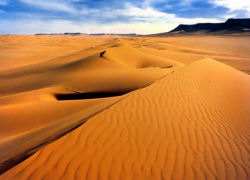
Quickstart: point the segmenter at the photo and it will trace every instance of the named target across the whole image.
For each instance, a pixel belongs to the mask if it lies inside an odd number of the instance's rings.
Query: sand
[[[151,37],[136,37],[132,38],[107,36],[97,37],[83,36],[1,36],[0,53],[0,84],[0,161],[1,179],[189,179],[248,179],[249,173],[249,151],[250,79],[247,73],[250,69],[249,62],[249,37],[223,36],[167,37],[163,38]]]

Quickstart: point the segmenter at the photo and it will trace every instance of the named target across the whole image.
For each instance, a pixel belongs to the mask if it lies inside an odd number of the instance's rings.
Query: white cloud
[[[117,15],[121,15],[127,17],[133,17],[137,18],[150,19],[160,18],[168,16],[174,16],[171,14],[169,14],[158,11],[150,7],[143,8],[139,8],[131,5],[132,4],[126,4],[125,8],[123,9],[119,9],[114,11],[115,14]]]
[[[216,5],[218,5],[223,6],[228,8],[232,11],[240,10],[244,10],[247,11],[249,16],[250,16],[250,1],[248,0],[213,0]]]
[[[71,13],[75,13],[76,11],[76,10],[70,3],[66,1],[52,0],[19,0],[20,2],[33,6],[38,7],[36,8],[52,11],[62,11]]]
[[[204,22],[220,22],[216,19],[198,18],[180,18],[173,14],[161,12],[149,6],[147,6],[140,8],[134,6],[130,4],[126,4],[125,9],[116,9],[112,11],[109,9],[104,9],[100,10],[96,9],[84,9],[77,11],[71,8],[65,4],[58,5],[58,1],[52,0],[50,4],[48,0],[19,0],[21,1],[44,8],[53,8],[57,10],[71,12],[76,13],[79,15],[84,15],[85,19],[84,21],[57,20],[50,16],[50,20],[40,20],[43,19],[47,19],[42,15],[26,14],[21,14],[20,17],[24,17],[25,20],[21,20],[3,21],[0,22],[0,32],[14,34],[19,33],[24,34],[47,33],[79,32],[88,33],[126,33],[149,34],[171,31],[174,28],[179,24],[190,24]],[[124,22],[119,21],[107,23],[103,23],[91,18],[85,18],[91,16],[92,14],[94,18],[101,19],[101,18],[108,19],[114,17],[122,17],[127,20],[127,22],[123,21]]]
[[[1,21],[0,24],[0,32],[7,34],[24,34],[47,33],[57,33],[72,32],[95,33],[130,33],[147,34],[160,32],[164,31],[168,31],[176,26],[176,24],[163,24],[159,23],[155,24],[149,23],[123,23],[119,22],[107,24],[99,24],[94,22],[90,23],[77,23],[69,21],[64,20],[44,21],[31,20],[29,21],[17,21],[13,22]]]
[[[18,20],[10,22],[6,21],[0,21],[0,32],[7,34],[24,34],[47,33],[58,33],[71,32],[94,33],[129,33],[146,34],[150,34],[170,31],[171,30],[181,23],[187,23],[191,24],[193,23],[204,22],[204,19],[182,19],[176,18],[178,19],[173,19],[167,23],[159,21],[155,22],[130,22],[132,23],[117,22],[105,24],[93,22],[73,22],[65,20],[54,20],[50,21],[32,20]],[[209,21],[217,21],[213,19]]]
[[[4,6],[8,4],[8,0],[0,0],[0,6]]]
[[[127,3],[124,9],[118,9],[114,10],[111,12],[108,10],[102,10],[99,14],[100,17],[108,18],[109,17],[122,17],[126,19],[130,22],[136,23],[136,22],[152,24],[171,24],[190,23],[188,24],[203,22],[219,22],[217,19],[213,18],[182,18],[178,17],[174,14],[167,13],[163,12],[161,12],[153,8],[148,6],[143,8],[136,7],[129,3]]]

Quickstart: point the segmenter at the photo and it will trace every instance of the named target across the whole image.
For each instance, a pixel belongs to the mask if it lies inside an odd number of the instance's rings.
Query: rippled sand
[[[194,36],[172,37],[125,37],[103,36],[99,37],[87,36],[0,36],[0,158],[1,179],[190,179],[248,179],[249,173],[249,151],[250,79],[248,74],[250,70],[249,37],[231,36]]]

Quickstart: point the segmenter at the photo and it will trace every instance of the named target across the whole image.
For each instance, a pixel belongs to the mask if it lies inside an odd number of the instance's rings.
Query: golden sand
[[[218,36],[146,37],[123,38],[119,37],[63,36],[0,36],[1,41],[0,48],[0,166],[1,174],[0,179],[248,179],[249,173],[249,153],[250,80],[249,76],[250,68],[249,37],[227,36]]]

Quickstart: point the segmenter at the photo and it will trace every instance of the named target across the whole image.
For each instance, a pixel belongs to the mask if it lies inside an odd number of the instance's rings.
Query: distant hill
[[[39,36],[44,35],[68,35],[75,36],[82,35],[86,35],[88,34],[77,32],[67,32],[63,33],[40,33],[34,34],[38,36],[41,35]]]
[[[226,22],[222,23],[200,23],[192,25],[186,25],[182,24],[177,27],[171,31],[167,33],[162,33],[158,35],[177,34],[207,34],[205,33],[212,34],[226,34],[245,33],[250,33],[250,18],[246,18],[248,19],[228,19]]]
[[[134,33],[124,34],[105,33],[103,33],[89,34],[77,32],[76,33],[74,32],[67,32],[65,33],[40,33],[34,34],[38,36],[47,35],[69,35],[74,36],[83,35],[98,36],[102,36],[106,35],[113,36],[140,36]]]
[[[112,36],[139,36],[135,33],[121,34],[107,33],[98,33],[94,34],[90,34],[88,35],[97,36],[109,35]]]

